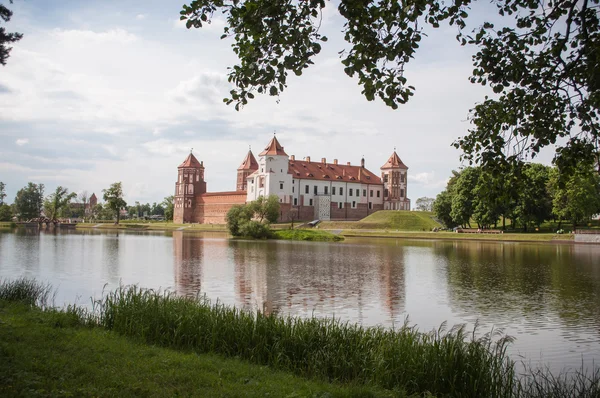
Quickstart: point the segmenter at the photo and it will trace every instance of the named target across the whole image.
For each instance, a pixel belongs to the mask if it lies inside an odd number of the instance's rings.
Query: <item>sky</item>
[[[6,26],[8,31],[24,33],[23,39],[15,44],[7,65],[0,68],[0,181],[5,182],[8,202],[12,202],[17,191],[30,181],[45,184],[47,195],[61,184],[71,191],[101,194],[113,182],[122,181],[126,202],[159,202],[174,192],[177,168],[193,147],[193,154],[203,162],[209,192],[235,190],[236,171],[250,146],[256,156],[275,134],[289,155],[358,164],[364,155],[366,167],[377,174],[394,149],[409,168],[407,194],[414,204],[418,197],[434,197],[443,190],[452,170],[460,167],[460,151],[450,145],[468,132],[468,111],[491,90],[469,82],[473,49],[462,47],[455,41],[456,29],[449,26],[431,31],[406,69],[407,82],[417,88],[414,96],[396,111],[378,101],[368,102],[356,80],[345,75],[338,52],[347,47],[341,32],[343,21],[333,3],[327,3],[321,30],[329,39],[312,65],[300,78],[290,74],[287,89],[278,97],[260,96],[238,112],[221,101],[233,87],[227,81],[227,68],[237,62],[229,40],[220,40],[224,23],[220,15],[206,28],[188,30],[178,18],[183,0],[78,1],[74,0],[17,0],[10,6],[14,17]]]

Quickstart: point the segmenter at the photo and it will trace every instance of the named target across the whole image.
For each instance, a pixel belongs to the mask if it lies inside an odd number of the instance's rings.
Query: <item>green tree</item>
[[[19,41],[23,35],[19,33],[8,33],[5,28],[0,26],[0,64],[5,65],[12,49],[9,44]],[[0,19],[5,23],[9,22],[13,14],[4,4],[0,4]],[[9,0],[9,3],[12,4],[14,0]]]
[[[173,221],[174,209],[174,197],[172,194],[171,196],[165,197],[162,203],[162,207],[163,206],[165,210],[164,211],[165,219],[168,221]]]
[[[477,223],[479,228],[489,228],[496,225],[500,217],[501,209],[501,204],[500,199],[503,186],[501,179],[496,178],[494,174],[485,171],[479,168],[480,173],[472,192],[473,200],[473,218]]]
[[[162,204],[154,202],[152,205],[151,210],[151,215],[153,215],[164,216],[165,212],[165,210]]]
[[[470,226],[470,220],[474,212],[475,207],[474,202],[475,201],[474,192],[480,176],[480,170],[477,168],[469,167],[462,170],[460,174],[454,183],[453,191],[451,216],[455,223],[462,226]]]
[[[256,238],[266,238],[270,236],[270,224],[277,221],[280,214],[280,209],[279,198],[275,195],[270,195],[268,198],[260,197],[256,200],[245,205],[237,205],[232,207],[228,212],[226,216],[227,227],[230,233],[234,236],[244,236]]]
[[[116,215],[116,224],[119,224],[120,220],[120,210],[128,205],[123,198],[122,184],[120,181],[115,183],[111,184],[110,188],[102,190],[104,200],[109,209]]]
[[[0,205],[2,205],[4,204],[4,200],[7,195],[6,194],[5,190],[6,186],[5,183],[1,182],[0,183]]]
[[[73,192],[69,193],[67,188],[60,186],[58,186],[55,191],[55,192],[48,196],[48,197],[44,202],[44,210],[47,217],[53,220],[65,216],[64,212],[68,209],[70,202],[77,197],[77,194]]]
[[[570,221],[574,230],[581,221],[589,220],[595,214],[600,212],[600,177],[595,171],[590,164],[583,163],[579,165],[574,173],[569,174],[567,178],[561,177],[561,172],[559,168],[555,168],[550,172],[548,189],[552,195],[552,212],[560,221],[565,220]]]
[[[535,225],[539,227],[542,223],[552,217],[552,199],[548,190],[548,184],[550,173],[550,167],[536,163],[532,163],[523,165],[522,182],[519,190],[519,194],[515,209],[515,215],[526,232],[529,226]]]
[[[0,221],[11,221],[12,219],[12,210],[10,205],[6,204],[0,204]]]
[[[447,189],[437,195],[433,205],[433,210],[436,216],[442,223],[447,228],[452,228],[456,226],[456,224],[452,218],[451,214],[452,206],[452,193]]]
[[[433,204],[435,199],[427,197],[421,197],[416,200],[415,205],[416,203],[416,208],[417,210],[426,211],[432,211],[433,208]]]
[[[554,161],[563,166],[574,165],[578,159],[598,159],[600,91],[600,29],[597,0],[569,0],[548,2],[525,0],[497,0],[492,3],[498,13],[493,21],[468,17],[471,6],[479,2],[472,0],[407,0],[403,1],[339,0],[337,9],[345,21],[341,28],[350,48],[340,52],[345,74],[357,77],[364,96],[369,100],[379,98],[394,109],[408,101],[414,91],[404,74],[405,66],[415,55],[425,31],[446,24],[456,26],[458,43],[475,47],[471,82],[490,86],[497,96],[485,99],[471,110],[472,127],[468,135],[457,140],[455,145],[463,149],[465,159],[489,166],[496,166],[521,159],[523,154],[535,155],[545,146],[558,144]],[[226,21],[222,38],[233,38],[232,47],[240,61],[230,69],[229,79],[236,87],[224,101],[239,109],[257,94],[279,95],[287,86],[288,73],[299,75],[310,66],[327,38],[319,32],[323,10],[329,2],[322,0],[297,1],[233,0],[192,0],[180,13],[188,28],[199,28],[210,22],[215,12],[225,15]]]
[[[44,198],[44,184],[36,184],[29,182],[27,186],[18,191],[15,198],[14,203],[18,217],[22,220],[27,220],[39,217],[42,211]]]

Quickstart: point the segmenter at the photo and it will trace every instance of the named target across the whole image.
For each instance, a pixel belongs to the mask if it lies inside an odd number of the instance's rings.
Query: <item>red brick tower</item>
[[[408,168],[400,159],[395,150],[393,153],[385,164],[381,167],[382,175],[382,180],[384,184],[384,210],[410,210],[410,201],[407,197],[407,172]]]
[[[247,191],[247,177],[255,171],[258,170],[258,164],[250,149],[245,158],[237,170],[237,184],[236,191]]]
[[[187,223],[196,222],[194,212],[197,202],[196,197],[206,193],[206,183],[204,180],[204,168],[203,163],[198,161],[191,152],[182,164],[178,166],[178,177],[175,188],[174,207],[174,214],[173,221],[176,223]]]

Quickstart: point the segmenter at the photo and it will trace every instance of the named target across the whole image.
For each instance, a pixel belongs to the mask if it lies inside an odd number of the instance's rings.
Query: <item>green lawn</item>
[[[359,221],[326,221],[319,224],[319,228],[324,229],[344,229],[381,230],[416,231],[430,231],[435,227],[441,227],[441,225],[432,219],[433,212],[411,211],[383,210],[378,211]]]
[[[240,360],[223,358],[213,354],[198,354],[179,351],[138,343],[124,337],[97,327],[89,328],[77,325],[75,318],[64,313],[46,312],[19,304],[0,303],[0,396],[9,397],[16,396],[135,397],[164,397],[187,396],[212,397],[384,397],[398,396],[384,390],[361,386],[341,385],[305,379]]]
[[[436,239],[459,240],[474,240],[497,241],[524,241],[547,242],[566,242],[573,241],[574,238],[572,234],[535,233],[515,233],[493,234],[472,234],[448,232],[430,232],[376,231],[362,231],[349,229],[341,231],[341,235],[348,237],[387,237],[417,239]]]
[[[292,240],[315,241],[339,241],[345,239],[338,235],[333,234],[329,232],[311,229],[297,229],[291,230],[277,230],[273,231],[274,239]]]

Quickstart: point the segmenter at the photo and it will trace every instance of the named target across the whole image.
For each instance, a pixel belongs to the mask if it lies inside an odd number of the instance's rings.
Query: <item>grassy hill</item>
[[[441,225],[432,219],[433,212],[413,211],[384,210],[378,211],[359,221],[328,221],[320,223],[320,228],[325,229],[354,229],[377,230],[421,231],[429,231],[435,227],[441,227]]]

